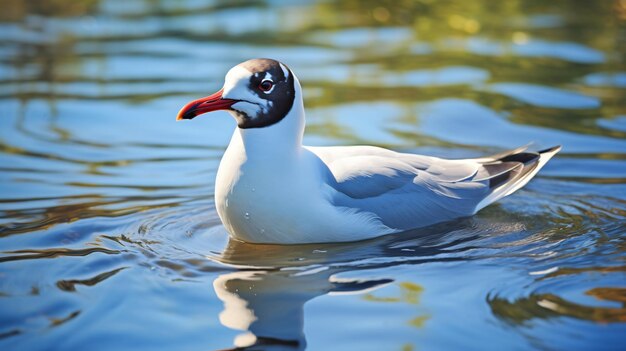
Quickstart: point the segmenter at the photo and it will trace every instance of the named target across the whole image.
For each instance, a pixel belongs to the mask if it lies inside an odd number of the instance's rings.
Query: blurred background
[[[527,349],[618,350],[626,343],[626,239],[626,0],[519,0],[273,1],[147,0],[3,0],[0,21],[0,345],[5,350],[56,349],[223,349],[238,346],[259,350],[311,350]],[[307,145],[368,144],[450,158],[473,157],[534,142],[537,149],[562,144],[564,149],[527,188],[452,228],[440,227],[362,244],[318,245],[287,248],[230,243],[213,206],[214,175],[235,124],[224,111],[183,123],[175,123],[176,112],[187,102],[220,89],[225,73],[238,62],[257,57],[275,58],[288,65],[303,84],[307,114]]]

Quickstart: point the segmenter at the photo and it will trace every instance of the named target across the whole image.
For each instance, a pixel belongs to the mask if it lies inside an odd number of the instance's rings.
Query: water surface
[[[4,350],[103,350],[122,349],[169,350],[228,349],[271,350],[619,350],[626,344],[626,95],[625,1],[318,1],[31,1],[7,0],[0,15],[0,252],[0,347]],[[223,111],[182,124],[174,121],[177,110],[188,101],[218,90],[229,67],[252,57],[271,57],[287,63],[303,83],[308,122],[305,141],[313,145],[375,144],[397,150],[452,158],[473,157],[534,142],[537,149],[562,143],[563,149],[526,188],[466,220],[358,243],[288,247],[230,242],[215,212],[213,194],[216,169],[235,125]]]

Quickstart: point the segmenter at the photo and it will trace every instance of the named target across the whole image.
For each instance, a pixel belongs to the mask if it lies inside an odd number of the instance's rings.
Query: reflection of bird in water
[[[364,242],[338,244],[285,246],[275,245],[254,245],[232,240],[218,261],[238,267],[239,271],[226,273],[218,277],[213,284],[217,297],[224,302],[224,309],[218,318],[224,326],[244,332],[235,339],[234,343],[238,350],[303,350],[306,345],[304,331],[304,304],[310,300],[329,293],[363,293],[390,283],[391,278],[355,280],[334,277],[339,273],[367,269],[387,267],[399,264],[418,263],[447,260],[466,259],[463,255],[464,251],[474,247],[467,244],[484,233],[497,234],[519,229],[519,224],[488,224],[473,220],[465,220],[452,226],[447,224],[395,236],[387,236]]]
[[[214,282],[214,288],[217,295],[224,303],[224,310],[219,316],[221,324],[233,329],[247,331],[235,339],[234,344],[238,347],[243,347],[264,345],[264,350],[303,350],[306,345],[304,331],[304,304],[314,298],[331,292],[356,293],[375,288],[391,281],[387,279],[364,281],[332,281],[331,277],[337,270],[327,270],[320,272],[297,274],[292,271],[277,271],[241,271],[220,276]]]
[[[479,210],[524,186],[560,148],[556,147],[538,152],[528,152],[525,147],[492,156],[473,159],[453,160],[397,152],[372,146],[304,147],[302,143],[305,122],[302,90],[298,80],[290,69],[278,61],[267,59],[253,59],[237,65],[228,72],[223,89],[211,96],[190,102],[180,110],[177,119],[190,119],[209,111],[228,110],[234,117],[238,124],[218,171],[215,195],[217,212],[232,237],[248,242],[293,244],[319,242],[341,242],[361,240],[408,230],[475,214]]]

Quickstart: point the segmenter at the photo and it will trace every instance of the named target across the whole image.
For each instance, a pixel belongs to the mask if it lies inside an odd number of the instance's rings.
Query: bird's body
[[[285,65],[273,60],[252,60],[235,67],[227,76],[224,90],[215,95],[192,102],[182,109],[178,119],[195,117],[197,111],[202,113],[226,106],[239,122],[220,164],[217,176],[215,197],[218,214],[232,237],[249,242],[286,244],[353,241],[366,239],[472,215],[482,208],[524,186],[557,151],[558,147],[534,153],[521,148],[497,155],[477,159],[451,160],[398,152],[371,146],[309,147],[302,145],[305,121],[302,93],[298,80]]]

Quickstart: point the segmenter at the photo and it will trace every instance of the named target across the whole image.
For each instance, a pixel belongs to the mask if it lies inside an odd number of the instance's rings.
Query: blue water
[[[626,55],[626,4],[622,1],[364,1],[97,1],[6,1],[0,14],[0,230],[0,349],[7,350],[489,350],[624,350],[626,343]],[[293,246],[251,245],[229,240],[213,206],[214,176],[235,125],[223,111],[185,123],[175,123],[176,112],[188,101],[218,90],[229,67],[252,57],[271,57],[287,63],[303,83],[307,113],[307,145],[366,144],[450,158],[476,157],[533,142],[536,149],[562,144],[563,149],[526,188],[468,219],[359,243]]]

